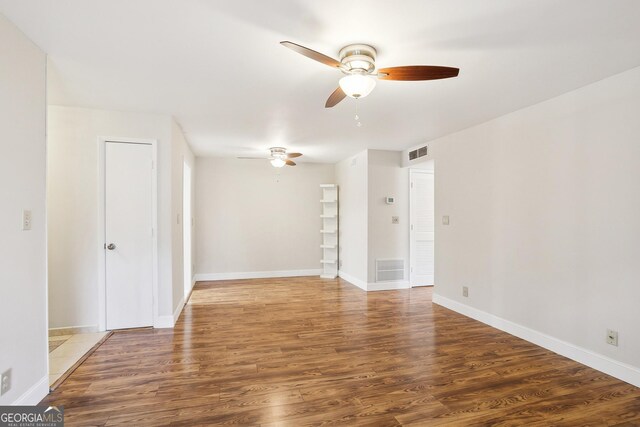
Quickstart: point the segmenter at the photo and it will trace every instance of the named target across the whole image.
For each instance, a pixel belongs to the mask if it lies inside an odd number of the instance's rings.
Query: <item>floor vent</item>
[[[425,146],[409,152],[409,160],[414,160],[421,157],[426,156],[428,153],[428,146]]]
[[[404,260],[400,259],[377,259],[376,262],[376,282],[401,281],[405,280],[405,264]]]

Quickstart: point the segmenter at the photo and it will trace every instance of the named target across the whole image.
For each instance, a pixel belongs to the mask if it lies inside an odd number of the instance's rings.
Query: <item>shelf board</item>
[[[321,191],[320,202],[321,206],[320,215],[322,222],[320,234],[328,237],[323,237],[320,246],[323,256],[320,262],[323,267],[323,271],[320,277],[334,279],[337,277],[338,263],[337,257],[338,247],[338,226],[339,216],[337,211],[338,203],[338,184],[320,184]]]

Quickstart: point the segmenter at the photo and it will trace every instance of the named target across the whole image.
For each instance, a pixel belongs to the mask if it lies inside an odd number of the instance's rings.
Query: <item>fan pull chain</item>
[[[357,121],[356,126],[361,128],[362,124],[359,120],[360,118],[358,114],[358,107],[359,103],[358,102],[358,98],[356,98],[355,101],[355,112],[354,121],[355,119]]]

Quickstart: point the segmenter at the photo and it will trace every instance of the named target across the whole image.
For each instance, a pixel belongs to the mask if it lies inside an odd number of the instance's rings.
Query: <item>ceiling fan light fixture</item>
[[[377,50],[368,44],[353,44],[343,47],[339,53],[340,61],[313,50],[289,41],[283,41],[281,44],[297,53],[338,70],[347,75],[339,80],[339,87],[333,91],[325,103],[325,108],[332,108],[348,96],[356,99],[365,97],[375,88],[376,82],[372,76],[382,80],[401,81],[419,81],[445,79],[458,76],[460,70],[454,67],[423,65],[399,66],[378,69],[376,65]]]
[[[370,94],[376,85],[376,81],[372,76],[360,73],[355,73],[342,77],[339,81],[339,86],[347,96],[357,99],[359,98],[363,98]]]
[[[270,161],[270,162],[273,167],[280,168],[284,166],[285,166],[286,163],[284,159],[280,158],[275,158]]]

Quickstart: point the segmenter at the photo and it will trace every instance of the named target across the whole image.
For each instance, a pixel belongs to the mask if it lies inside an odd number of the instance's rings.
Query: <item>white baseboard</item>
[[[31,387],[16,400],[11,404],[15,406],[19,405],[30,406],[36,405],[49,394],[49,377],[48,375],[44,377]]]
[[[184,307],[184,297],[182,297],[174,311],[173,315],[159,315],[155,320],[154,324],[154,328],[173,328],[175,325]]]
[[[378,291],[389,290],[408,289],[411,287],[409,281],[394,281],[392,282],[376,282],[367,284],[367,291]]]
[[[433,298],[434,303],[452,310],[471,318],[518,337],[597,370],[612,376],[640,388],[640,368],[617,361],[608,357],[548,335],[467,305],[434,293]]]
[[[174,309],[173,320],[173,321],[174,326],[177,322],[184,308],[185,303],[184,296],[183,296],[179,302],[175,310]]]
[[[155,320],[154,323],[153,327],[156,328],[173,328],[174,326],[174,319],[173,315],[158,315]]]
[[[361,289],[367,291],[376,291],[389,290],[406,289],[410,288],[410,283],[407,281],[381,282],[368,283],[365,281],[357,278],[341,271],[338,272],[339,277]]]
[[[312,276],[319,276],[323,270],[320,269],[307,269],[303,270],[292,270],[270,271],[239,272],[229,273],[199,273],[195,275],[195,281],[201,281],[235,280],[242,279],[276,278],[285,277]]]
[[[98,325],[84,325],[82,326],[71,326],[63,327],[49,328],[48,332],[50,337],[51,336],[70,335],[84,333],[92,333],[100,331]]]
[[[367,285],[366,281],[361,280],[354,277],[342,271],[338,272],[339,277],[343,279],[353,285],[361,289],[366,291],[367,289]]]

